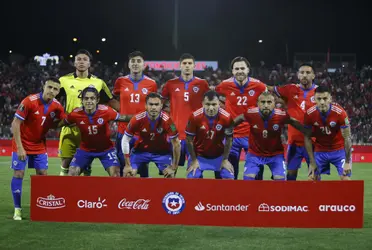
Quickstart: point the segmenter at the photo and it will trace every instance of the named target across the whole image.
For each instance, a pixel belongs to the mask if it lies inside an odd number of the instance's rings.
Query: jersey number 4
[[[237,99],[237,105],[241,106],[242,105],[247,105],[247,97],[245,96],[238,96]]]

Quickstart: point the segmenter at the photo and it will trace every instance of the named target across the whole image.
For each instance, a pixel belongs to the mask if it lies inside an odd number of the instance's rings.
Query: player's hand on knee
[[[123,170],[124,176],[125,177],[129,177],[133,176],[133,170],[131,166],[130,165],[126,165]]]
[[[317,168],[317,166],[315,162],[310,162],[310,167],[309,171],[308,180],[313,180],[311,181],[317,180],[316,172]]]
[[[23,147],[19,147],[21,148],[18,148],[17,152],[18,158],[19,160],[24,161],[26,160],[26,156],[27,156],[26,152]]]
[[[230,162],[226,159],[222,161],[221,166],[221,170],[224,168],[230,172],[230,173],[234,174],[234,168]]]
[[[196,161],[192,161],[187,171],[187,174],[191,172],[193,172],[194,177],[196,173],[196,171],[197,169],[201,167],[200,166],[198,160],[194,160]]]
[[[168,167],[163,170],[164,177],[167,178],[173,178],[175,176],[176,168],[173,167],[169,165]]]
[[[351,174],[351,164],[349,163],[345,163],[343,170],[343,176],[346,176]]]

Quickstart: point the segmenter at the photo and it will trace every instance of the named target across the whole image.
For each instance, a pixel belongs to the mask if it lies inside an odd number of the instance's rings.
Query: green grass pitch
[[[10,183],[12,172],[10,168],[10,157],[0,157],[0,250],[9,249],[101,249],[173,249],[177,250],[186,249],[246,249],[294,249],[298,250],[307,249],[367,249],[372,249],[372,164],[353,164],[353,180],[365,180],[364,229],[299,229],[247,228],[209,227],[195,226],[165,226],[118,224],[63,223],[30,222],[29,217],[30,181],[29,174],[35,174],[33,170],[26,173],[23,186],[23,221],[13,221],[13,204],[10,189]],[[59,175],[60,163],[59,158],[49,158],[49,175]],[[106,175],[99,162],[95,161],[93,167],[93,175]],[[150,165],[151,176],[158,177],[158,172],[154,165]],[[338,179],[334,168],[332,175],[323,177],[323,180]],[[303,167],[300,172],[300,180],[306,179],[307,169]],[[185,177],[185,169],[181,168],[178,173],[178,177]],[[266,167],[265,172],[265,179],[269,179],[270,172]],[[213,177],[212,172],[205,177]]]

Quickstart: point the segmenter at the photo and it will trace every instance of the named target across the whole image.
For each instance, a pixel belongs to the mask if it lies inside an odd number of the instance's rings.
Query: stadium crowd
[[[361,144],[372,143],[372,68],[369,66],[365,66],[357,71],[350,71],[345,69],[330,73],[326,70],[317,72],[315,82],[318,85],[325,85],[332,89],[334,101],[343,106],[349,115],[352,127],[352,140],[353,144]],[[62,58],[57,65],[49,60],[47,66],[40,66],[38,62],[31,60],[27,63],[21,65],[14,62],[10,65],[0,61],[0,138],[4,139],[11,138],[12,134],[10,127],[16,109],[22,99],[31,93],[37,92],[41,90],[41,86],[45,79],[51,76],[61,76],[74,71],[73,65],[72,61],[67,61]],[[289,83],[297,82],[296,68],[284,67],[279,64],[272,67],[267,67],[263,61],[261,65],[252,69],[250,75],[269,85],[283,85]],[[116,79],[128,73],[126,65],[105,65],[99,61],[93,64],[91,68],[91,73],[104,80],[111,89],[112,89]],[[227,70],[220,70],[206,69],[205,71],[196,73],[196,75],[207,80],[212,88],[216,86],[225,79],[231,77],[231,72]],[[150,77],[156,81],[160,90],[166,81],[177,76],[176,72],[162,71],[154,71],[147,69],[145,73]],[[47,138],[58,138],[60,132],[56,131],[50,131]],[[114,139],[116,132],[116,124],[112,123],[112,136]]]

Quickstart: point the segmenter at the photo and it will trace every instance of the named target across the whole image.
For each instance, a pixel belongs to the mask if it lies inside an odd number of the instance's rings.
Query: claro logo
[[[97,201],[80,200],[77,202],[77,206],[80,208],[87,209],[101,209],[108,206],[107,205],[106,203],[105,205],[106,199],[101,200],[101,196],[100,198],[99,196]]]
[[[352,212],[356,211],[356,209],[355,205],[320,205],[319,207],[319,211],[322,212]]]

